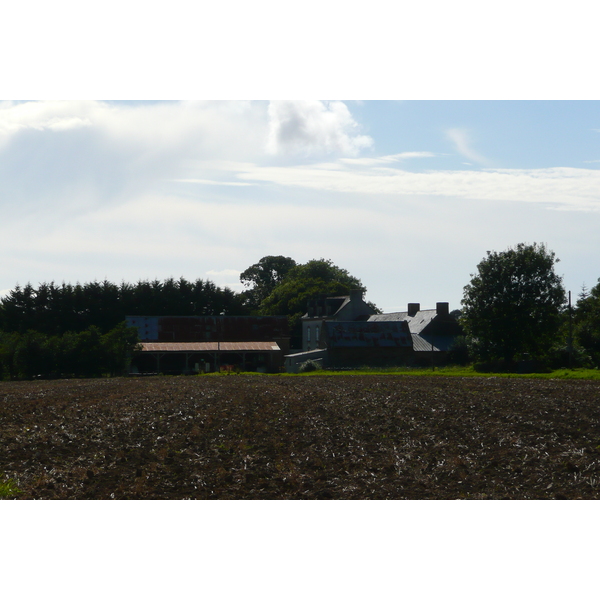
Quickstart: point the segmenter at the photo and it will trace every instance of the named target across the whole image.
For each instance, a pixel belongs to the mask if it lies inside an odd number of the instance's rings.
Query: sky
[[[367,289],[366,297],[385,312],[404,310],[410,301],[430,309],[437,302],[449,302],[451,310],[460,307],[463,289],[488,251],[501,251],[520,243],[544,243],[560,260],[555,269],[575,298],[583,286],[592,287],[600,277],[597,259],[600,243],[600,101],[539,100],[381,100],[306,100],[148,101],[42,100],[0,102],[0,202],[2,207],[0,289],[5,293],[18,283],[110,281],[117,282],[171,277],[202,278],[241,292],[240,273],[266,255],[287,255],[299,262],[326,257],[360,279]]]

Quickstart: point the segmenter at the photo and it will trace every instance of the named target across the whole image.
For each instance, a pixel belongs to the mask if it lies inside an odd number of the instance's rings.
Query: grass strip
[[[351,370],[332,370],[324,369],[303,373],[288,373],[268,374],[252,372],[240,372],[239,375],[249,375],[269,377],[324,377],[370,375],[384,375],[426,377],[468,377],[501,378],[540,379],[548,380],[557,379],[600,380],[600,369],[560,369],[542,373],[516,373],[482,372],[477,371],[472,367],[438,367],[434,369],[401,367],[393,368],[363,368]],[[208,374],[200,374],[201,377],[219,377],[235,375],[239,373],[212,373]]]

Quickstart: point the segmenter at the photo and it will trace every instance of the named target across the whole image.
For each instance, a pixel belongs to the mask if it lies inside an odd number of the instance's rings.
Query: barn
[[[126,321],[128,326],[136,327],[141,341],[141,351],[134,359],[132,367],[133,373],[161,373],[170,374],[232,370],[267,372],[279,372],[283,367],[285,354],[289,352],[290,335],[287,317],[220,316],[127,316]]]

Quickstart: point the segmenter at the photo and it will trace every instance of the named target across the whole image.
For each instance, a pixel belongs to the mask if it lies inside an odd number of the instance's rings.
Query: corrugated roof
[[[250,352],[254,351],[259,352],[265,352],[280,351],[280,348],[276,342],[177,342],[142,342],[142,351],[149,352]]]
[[[413,346],[413,350],[416,352],[431,352],[433,347],[433,352],[445,351],[449,350],[454,342],[454,336],[422,336],[418,334],[412,334]]]

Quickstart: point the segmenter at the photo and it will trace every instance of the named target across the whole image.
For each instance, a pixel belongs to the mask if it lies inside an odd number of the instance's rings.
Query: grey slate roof
[[[426,328],[437,315],[436,309],[420,310],[412,317],[408,315],[408,312],[401,312],[373,315],[369,317],[368,321],[407,321],[411,334],[419,334]]]

